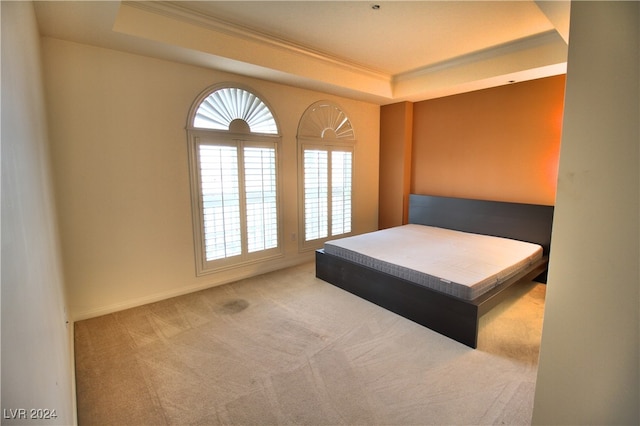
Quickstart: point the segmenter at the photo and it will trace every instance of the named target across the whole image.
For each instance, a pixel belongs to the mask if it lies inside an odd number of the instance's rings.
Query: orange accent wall
[[[552,77],[415,103],[413,107],[413,136],[410,192],[424,194],[553,205],[555,201],[564,96],[565,75]]]
[[[380,229],[396,226],[406,223],[408,212],[408,195],[410,190],[411,176],[411,155],[413,118],[413,104],[409,102],[403,102],[381,107],[380,133],[379,196],[379,221],[378,225]]]

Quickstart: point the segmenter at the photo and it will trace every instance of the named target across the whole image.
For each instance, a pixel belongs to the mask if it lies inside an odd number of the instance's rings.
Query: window
[[[354,131],[348,118],[338,106],[330,102],[320,101],[308,108],[301,119],[298,130],[298,137],[300,164],[300,188],[302,209],[300,223],[301,223],[302,247],[310,249],[319,247],[325,241],[333,237],[350,233],[352,229],[352,193],[353,153],[355,141]]]
[[[194,227],[198,274],[205,274],[223,268],[265,259],[280,255],[280,238],[277,166],[279,136],[276,121],[268,106],[255,94],[242,88],[232,87],[220,87],[214,90],[209,90],[199,97],[192,109],[187,130],[189,139]]]

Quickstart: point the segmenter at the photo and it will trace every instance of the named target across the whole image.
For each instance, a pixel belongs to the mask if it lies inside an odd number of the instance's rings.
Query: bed
[[[549,255],[553,214],[553,206],[501,202],[411,194],[409,204],[409,224],[391,229],[326,242],[324,248],[316,251],[316,276],[321,279],[470,347],[477,348],[479,318],[509,295],[507,291],[516,283],[534,280],[545,283]],[[433,246],[430,239],[443,237],[443,245]],[[411,246],[413,240],[417,243],[428,240],[426,247]],[[401,251],[401,246],[414,247],[405,252]],[[498,262],[511,257],[504,266]]]

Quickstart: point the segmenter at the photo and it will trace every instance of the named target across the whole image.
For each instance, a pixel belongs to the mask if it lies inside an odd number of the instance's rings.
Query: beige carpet
[[[473,350],[315,278],[312,263],[74,324],[75,330],[78,417],[80,425],[155,425],[275,424],[325,425],[530,424],[541,330],[545,286],[533,283],[520,286],[515,297],[505,302],[483,317],[478,350]]]

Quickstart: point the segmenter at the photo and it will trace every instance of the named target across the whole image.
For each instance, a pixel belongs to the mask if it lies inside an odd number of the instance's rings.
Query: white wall
[[[533,424],[639,424],[639,329],[640,197],[639,151],[640,140],[639,53],[640,2],[573,2],[571,8],[571,24],[564,120],[559,170],[559,177],[544,323],[533,417]]]
[[[73,389],[73,362],[70,327],[65,324],[65,297],[50,172],[47,131],[40,58],[40,41],[32,4],[24,2],[3,2],[1,4],[1,25],[2,57],[1,80],[2,87],[1,114],[2,143],[1,152],[1,245],[1,366],[3,424],[72,424],[75,419]],[[30,419],[29,409],[55,409],[56,418],[48,420]],[[11,419],[15,416],[27,418]]]
[[[54,172],[70,310],[75,319],[81,319],[218,284],[313,259],[313,252],[300,253],[292,235],[298,232],[296,137],[298,122],[307,107],[318,100],[329,99],[340,105],[351,118],[357,137],[354,188],[354,223],[356,233],[377,230],[379,123],[379,106],[192,66],[44,37],[43,52]],[[211,85],[229,81],[242,83],[253,89],[269,103],[279,123],[282,136],[281,165],[285,254],[281,260],[199,277],[195,275],[186,132],[185,125],[190,106],[200,92]]]

